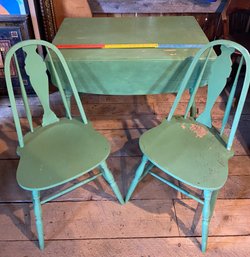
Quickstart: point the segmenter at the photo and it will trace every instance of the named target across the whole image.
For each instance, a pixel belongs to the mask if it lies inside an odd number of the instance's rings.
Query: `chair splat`
[[[214,105],[216,100],[224,88],[228,78],[231,72],[232,68],[231,54],[234,52],[234,49],[229,47],[223,46],[221,46],[221,54],[215,61],[212,65],[211,69],[211,73],[208,80],[208,89],[206,105],[204,111],[198,116],[197,121],[198,122],[203,124],[211,128],[212,126],[211,111]]]
[[[38,97],[43,107],[44,111],[44,113],[42,121],[42,126],[45,126],[53,123],[59,121],[58,117],[55,114],[51,109],[50,107],[49,98],[49,89],[48,76],[46,72],[47,68],[45,63],[41,56],[36,52],[37,46],[35,45],[31,45],[23,47],[23,49],[26,53],[27,54],[25,60],[25,70],[28,76],[29,76],[30,82]]]

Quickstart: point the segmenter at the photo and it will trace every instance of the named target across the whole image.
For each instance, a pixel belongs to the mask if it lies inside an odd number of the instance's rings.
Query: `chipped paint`
[[[184,123],[181,124],[182,129],[186,129],[186,127]]]
[[[201,138],[205,136],[206,134],[207,136],[208,131],[203,127],[197,124],[193,124],[190,126],[190,130],[195,133],[196,137]]]

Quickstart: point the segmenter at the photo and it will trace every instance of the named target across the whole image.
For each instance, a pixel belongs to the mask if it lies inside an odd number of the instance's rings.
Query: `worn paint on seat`
[[[182,117],[175,117],[169,122],[165,120],[158,126],[144,133],[140,138],[140,147],[143,153],[147,156],[150,161],[173,177],[199,189],[203,189],[216,190],[222,187],[226,181],[228,174],[228,159],[233,156],[233,150],[228,151],[226,148],[226,142],[216,135],[219,133],[214,128],[210,129],[191,118],[185,119]]]

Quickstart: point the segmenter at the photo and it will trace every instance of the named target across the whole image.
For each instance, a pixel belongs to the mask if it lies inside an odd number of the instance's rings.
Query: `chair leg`
[[[33,205],[35,217],[36,227],[38,236],[39,246],[42,251],[44,248],[44,239],[43,228],[42,213],[40,199],[40,192],[35,190],[33,192],[32,190]]]
[[[111,172],[107,166],[106,162],[104,162],[100,165],[101,171],[102,169],[103,176],[107,182],[108,182],[111,187],[117,198],[121,204],[124,204],[124,200],[117,185]]]
[[[146,176],[151,170],[155,165],[154,164],[150,162],[146,168],[144,168],[143,174],[141,176],[139,180],[139,183],[145,176],[146,178]]]
[[[207,247],[208,231],[209,231],[208,226],[209,228],[210,214],[210,206],[212,191],[208,190],[204,190],[204,203],[202,215],[202,252],[205,252]]]
[[[135,173],[135,176],[130,186],[126,196],[125,202],[128,202],[138,183],[144,171],[145,166],[148,160],[148,158],[144,155],[143,154],[142,160]]]
[[[213,213],[215,206],[215,205],[219,191],[220,190],[216,190],[212,192],[210,204],[210,214],[209,221],[210,221],[213,214]]]

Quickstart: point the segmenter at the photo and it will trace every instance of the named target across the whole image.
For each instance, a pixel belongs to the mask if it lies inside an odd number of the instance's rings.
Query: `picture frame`
[[[25,15],[29,14],[29,9],[26,0],[0,0],[0,15]]]
[[[0,61],[0,95],[7,95],[7,90],[5,82],[4,71],[4,60],[9,49],[15,44],[24,40],[30,39],[30,25],[28,21],[28,15],[0,15],[0,56],[1,54]],[[11,76],[13,81],[14,89],[15,94],[21,94],[18,76],[17,75],[17,71],[14,62],[11,62]],[[27,93],[33,93],[28,77],[23,69],[19,70],[24,74],[23,78],[23,82],[26,87],[27,85]],[[19,52],[17,54],[17,58],[22,64],[24,61],[24,57],[23,53]]]
[[[39,0],[41,12],[43,23],[45,38],[46,40],[51,42],[53,39],[58,29],[62,22],[65,17],[69,17],[73,18],[80,17],[92,17],[92,13],[87,0],[73,0],[75,1],[69,0]]]
[[[53,0],[39,0],[40,7],[43,24],[45,40],[52,42],[53,39],[56,33],[57,29],[56,23],[55,14],[53,3]]]

